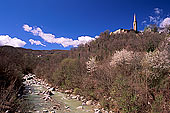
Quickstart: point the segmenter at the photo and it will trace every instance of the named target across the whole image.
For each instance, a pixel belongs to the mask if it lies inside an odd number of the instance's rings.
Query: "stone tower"
[[[134,31],[137,31],[137,26],[136,15],[134,13],[134,18],[133,27]]]

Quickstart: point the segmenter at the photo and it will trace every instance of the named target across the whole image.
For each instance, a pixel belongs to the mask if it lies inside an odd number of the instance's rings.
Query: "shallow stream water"
[[[47,90],[47,88],[40,84],[33,83],[33,84],[24,86],[26,87],[27,94],[23,95],[23,98],[29,102],[29,111],[27,112],[34,113],[94,113],[92,106],[83,106],[83,109],[77,109],[77,107],[82,106],[82,102],[75,99],[68,99],[66,96],[66,94],[60,92],[54,91],[54,95],[50,96],[51,98],[51,100],[43,100],[44,94],[41,93]],[[53,107],[57,105],[59,105],[59,107],[57,109]],[[29,82],[28,80],[25,82]]]

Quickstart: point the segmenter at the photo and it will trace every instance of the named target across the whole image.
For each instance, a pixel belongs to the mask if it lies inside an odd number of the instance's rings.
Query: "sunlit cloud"
[[[146,24],[147,21],[145,19],[143,22],[142,20],[142,24]]]
[[[159,14],[163,12],[163,10],[159,8],[154,8],[154,10],[155,14]]]
[[[27,26],[29,25],[25,25],[23,26],[24,30],[28,32],[32,30],[32,27]]]
[[[163,20],[162,13],[163,15],[163,9],[158,8],[154,8],[154,12],[147,17],[143,22],[142,20],[142,25],[145,25],[154,24],[158,26],[159,26],[159,25]]]
[[[160,27],[164,28],[165,27],[170,25],[170,17],[165,18],[160,24]]]
[[[17,37],[11,38],[10,36],[6,35],[0,35],[0,46],[9,45],[7,46],[19,47],[23,47],[26,43],[27,42],[20,40],[22,39],[15,38]]]
[[[47,46],[43,44],[38,40],[29,39],[29,41],[31,44],[31,45],[35,44],[36,45]]]
[[[35,36],[39,36],[45,41],[49,43],[55,43],[60,44],[64,47],[73,46],[73,47],[77,47],[78,45],[87,43],[93,40],[96,40],[94,39],[98,37],[97,36],[93,38],[94,37],[86,36],[81,36],[77,38],[79,39],[75,40],[74,40],[70,38],[62,37],[56,38],[55,35],[48,33],[44,33],[40,27],[31,27],[28,25],[24,25],[23,27],[25,31],[30,32]]]

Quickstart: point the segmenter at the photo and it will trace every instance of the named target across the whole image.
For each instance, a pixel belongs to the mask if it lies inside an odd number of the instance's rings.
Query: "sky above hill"
[[[170,0],[0,0],[0,46],[6,45],[10,45],[16,47],[22,47],[37,50],[44,50],[59,49],[68,50],[73,47],[76,47],[80,44],[84,44],[92,40],[94,40],[98,37],[100,33],[106,30],[114,31],[120,28],[128,29],[132,28],[133,17],[134,13],[136,13],[138,25],[138,30],[143,30],[146,25],[152,24],[156,24],[161,27],[163,27],[168,24],[170,24],[170,6],[169,8]]]

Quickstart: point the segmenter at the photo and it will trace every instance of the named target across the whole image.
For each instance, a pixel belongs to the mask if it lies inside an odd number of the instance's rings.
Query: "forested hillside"
[[[21,75],[27,72],[36,74],[39,78],[46,79],[50,84],[63,90],[72,89],[75,94],[83,95],[89,100],[100,102],[100,106],[105,109],[117,112],[139,112],[168,113],[170,110],[170,72],[170,36],[167,34],[161,34],[152,32],[136,33],[132,32],[128,33],[114,34],[110,35],[108,31],[105,31],[95,40],[91,42],[72,49],[68,51],[53,50],[47,51],[36,51],[19,48],[5,47],[0,47],[0,71],[1,97],[0,106],[5,105],[5,102],[13,102],[12,97],[5,94],[5,90],[10,95],[15,95],[19,90],[22,83],[17,81],[21,81]]]
[[[4,46],[0,47],[0,111],[3,112],[4,112],[8,110],[13,113],[14,112],[17,110],[23,109],[25,106],[23,105],[23,101],[21,101],[21,98],[22,92],[24,88],[22,82],[22,80],[23,74],[32,73],[35,68],[38,61],[38,56],[49,54],[59,53],[62,51],[60,50],[40,51],[36,50],[36,51],[20,48],[16,48],[8,46]]]
[[[73,89],[75,94],[78,94],[86,96],[89,99],[95,100],[100,102],[101,106],[107,109],[115,111],[128,112],[168,112],[170,107],[169,104],[170,100],[169,96],[170,92],[170,80],[169,76],[170,68],[170,47],[169,36],[166,34],[160,34],[156,32],[147,32],[135,34],[134,32],[118,34],[114,34],[110,35],[108,31],[105,32],[100,34],[99,38],[85,45],[81,45],[77,48],[73,48],[67,53],[55,54],[51,55],[47,55],[41,58],[34,72],[38,76],[42,78],[47,79],[49,83],[64,89]]]

